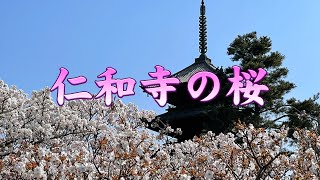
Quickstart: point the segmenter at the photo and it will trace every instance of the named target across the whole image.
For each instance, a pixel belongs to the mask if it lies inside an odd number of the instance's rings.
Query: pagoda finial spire
[[[197,63],[206,62],[211,63],[211,59],[210,59],[206,56],[207,48],[207,32],[206,17],[205,15],[206,11],[205,7],[204,0],[202,0],[200,8],[199,26],[199,49],[200,53],[201,53],[199,57],[195,59],[195,63]]]
[[[199,48],[201,55],[205,55],[207,51],[207,29],[205,11],[206,13],[205,8],[204,0],[202,0],[200,9],[199,26]]]

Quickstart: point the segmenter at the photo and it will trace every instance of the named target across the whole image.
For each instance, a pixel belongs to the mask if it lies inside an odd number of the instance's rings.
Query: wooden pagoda
[[[208,95],[212,90],[214,83],[208,79],[208,81],[204,93],[200,96],[198,101],[192,98],[188,91],[187,84],[188,80],[195,74],[202,71],[211,72],[215,74],[219,77],[221,85],[227,81],[225,74],[222,68],[218,68],[212,64],[211,59],[208,58],[206,54],[207,50],[207,31],[206,26],[205,5],[203,0],[200,7],[199,28],[199,46],[200,56],[196,58],[194,63],[171,76],[180,79],[180,84],[176,88],[176,92],[168,93],[168,101],[169,107],[166,113],[157,116],[157,120],[159,120],[164,124],[169,124],[173,129],[181,128],[183,133],[177,137],[178,141],[181,141],[192,138],[196,135],[199,135],[208,131],[212,131],[216,133],[219,133],[223,131],[226,123],[224,119],[228,116],[227,111],[225,113],[224,111],[227,101],[225,95],[219,95],[211,101],[204,103],[199,101],[200,100]],[[197,89],[200,85],[200,82],[196,82],[193,89]],[[162,127],[154,127],[150,126],[150,129],[154,130],[158,130]],[[220,92],[224,89],[230,87],[222,86]],[[228,105],[232,104],[230,101]]]

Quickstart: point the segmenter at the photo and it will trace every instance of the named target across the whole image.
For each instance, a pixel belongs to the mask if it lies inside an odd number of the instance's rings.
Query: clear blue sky
[[[93,1],[75,0],[53,0],[49,1],[37,0],[18,1],[14,0],[0,1],[0,79],[11,85],[15,85],[29,94],[34,90],[39,90],[46,86],[51,87],[58,75],[60,66],[69,69],[69,78],[82,75],[88,78],[88,82],[76,88],[67,87],[67,92],[73,92],[77,90],[86,90],[96,94],[100,89],[93,84],[98,75],[104,71],[106,67],[112,67],[118,70],[117,78],[133,77],[138,81],[150,78],[147,73],[154,70],[154,65],[161,65],[170,70],[174,73],[191,64],[198,55],[198,21],[200,0],[166,0],[158,1],[142,0],[138,1],[100,0]],[[320,91],[319,71],[320,59],[320,0],[301,1],[295,0],[266,0],[262,1],[252,0],[241,1],[237,0],[210,1],[206,0],[208,27],[208,55],[216,66],[229,66],[233,65],[226,51],[228,46],[237,35],[257,31],[259,35],[268,35],[273,41],[273,50],[278,50],[287,57],[283,65],[290,69],[288,79],[298,86],[286,97],[295,97],[299,99],[305,99]],[[123,98],[123,102],[132,102],[144,109],[152,109],[159,113],[164,112],[165,108],[160,108],[154,100],[141,92],[140,88],[136,87],[136,96]]]

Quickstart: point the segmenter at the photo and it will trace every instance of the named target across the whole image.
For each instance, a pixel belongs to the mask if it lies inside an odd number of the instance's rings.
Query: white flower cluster
[[[118,100],[108,108],[102,100],[84,100],[71,101],[60,107],[55,105],[51,98],[49,89],[33,92],[31,97],[13,87],[8,87],[4,82],[0,80],[0,179],[293,179],[317,179],[320,175],[320,138],[316,133],[304,130],[294,132],[296,150],[292,152],[287,151],[284,147],[288,142],[287,129],[269,130],[238,124],[236,133],[232,133],[216,135],[210,132],[205,135],[180,143],[159,144],[159,139],[166,138],[163,134],[175,132],[172,128],[167,127],[158,135],[152,133],[144,127],[144,122],[140,119],[152,120],[156,115],[151,111],[139,111],[135,105],[131,104],[126,105]],[[177,134],[183,133],[180,129],[176,129]]]

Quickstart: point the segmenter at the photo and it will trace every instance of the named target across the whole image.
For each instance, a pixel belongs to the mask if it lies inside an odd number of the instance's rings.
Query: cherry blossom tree
[[[181,143],[175,143],[167,139],[166,134],[181,133],[180,129],[175,130],[166,126],[160,133],[153,133],[147,129],[144,123],[145,118],[150,121],[155,118],[155,112],[140,110],[133,104],[124,104],[118,99],[108,108],[101,99],[91,100],[78,100],[66,102],[63,106],[57,106],[52,99],[48,88],[33,92],[30,97],[22,91],[14,87],[10,87],[0,80],[0,179],[7,179],[293,179],[316,179],[320,177],[320,138],[315,132],[306,130],[299,130],[294,133],[294,141],[287,137],[288,128],[272,129],[255,128],[251,125],[246,125],[239,122],[232,133],[215,135],[211,132]]]

